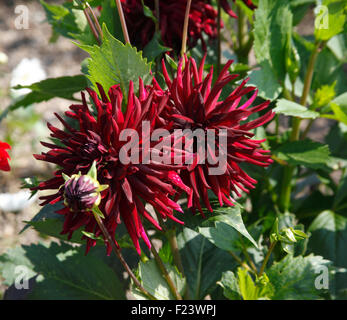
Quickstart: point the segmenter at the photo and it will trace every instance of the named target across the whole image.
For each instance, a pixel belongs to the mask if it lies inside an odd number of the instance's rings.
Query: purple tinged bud
[[[87,175],[74,175],[65,182],[64,191],[64,204],[69,207],[71,211],[75,212],[86,211],[91,210],[95,206],[99,205],[101,199],[100,190],[100,186],[98,182],[92,178]]]

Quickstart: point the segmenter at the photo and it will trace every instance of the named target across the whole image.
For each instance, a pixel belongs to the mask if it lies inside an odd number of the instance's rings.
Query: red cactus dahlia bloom
[[[11,149],[11,147],[9,144],[0,141],[0,170],[5,171],[9,171],[10,169],[10,167],[8,161],[11,158],[6,150],[7,149]]]
[[[97,237],[102,234],[90,210],[95,200],[87,197],[95,195],[95,188],[92,183],[86,183],[79,175],[75,176],[74,181],[64,184],[64,177],[78,174],[86,175],[95,160],[96,165],[98,184],[108,185],[108,189],[102,191],[99,207],[104,216],[104,223],[111,236],[115,236],[116,227],[123,221],[131,237],[136,249],[140,253],[139,239],[142,238],[150,248],[150,244],[142,223],[142,217],[146,219],[159,229],[161,228],[145,208],[143,201],[151,204],[163,219],[169,218],[178,221],[173,214],[173,210],[182,211],[179,205],[172,201],[168,196],[175,194],[174,185],[188,192],[189,188],[184,185],[172,166],[151,161],[147,164],[132,164],[123,164],[120,160],[120,149],[128,141],[122,141],[120,135],[122,130],[127,128],[136,130],[141,138],[140,143],[140,149],[148,137],[141,136],[143,119],[149,121],[151,132],[155,123],[156,113],[167,102],[167,96],[155,96],[154,90],[148,91],[140,79],[140,93],[139,98],[134,95],[132,82],[130,86],[126,111],[122,113],[122,103],[123,97],[119,85],[112,86],[108,92],[110,100],[99,85],[102,101],[92,89],[87,90],[96,108],[95,117],[87,105],[85,96],[82,92],[82,105],[70,105],[71,111],[65,112],[66,116],[75,119],[79,122],[79,129],[74,129],[56,113],[57,117],[65,127],[65,131],[48,124],[52,137],[59,140],[64,146],[43,142],[41,143],[52,150],[40,155],[35,155],[36,159],[54,163],[62,168],[55,172],[55,177],[39,184],[37,190],[53,189],[58,190],[53,194],[40,197],[44,200],[42,205],[55,203],[64,200],[65,207],[58,212],[65,217],[62,233],[70,237],[74,231],[83,226],[86,232],[92,233]],[[97,241],[84,236],[87,240],[87,252]],[[107,244],[109,254],[112,248]],[[69,202],[74,204],[68,208]],[[146,155],[140,153],[141,158]]]
[[[256,181],[240,168],[240,163],[244,162],[265,167],[272,163],[267,150],[263,150],[260,145],[264,140],[256,140],[250,139],[255,135],[250,130],[259,127],[272,119],[274,114],[271,110],[251,121],[245,122],[249,116],[267,108],[271,101],[267,101],[256,106],[250,107],[257,95],[258,90],[254,87],[244,87],[248,79],[242,82],[226,99],[219,101],[220,94],[225,86],[238,76],[228,73],[232,60],[227,63],[217,78],[216,82],[212,86],[213,66],[205,78],[203,74],[205,57],[198,68],[194,59],[185,59],[185,67],[182,71],[182,59],[180,60],[176,77],[171,80],[166,70],[164,61],[162,61],[163,72],[170,96],[167,106],[161,113],[160,117],[163,122],[169,124],[174,123],[173,128],[190,129],[202,129],[206,132],[209,128],[218,132],[224,128],[227,133],[227,145],[224,149],[227,155],[226,170],[223,174],[211,175],[208,170],[211,166],[206,160],[204,164],[198,164],[200,155],[195,149],[196,159],[187,170],[182,170],[180,175],[184,183],[192,188],[192,192],[188,202],[189,206],[202,212],[200,200],[212,212],[207,192],[210,188],[218,198],[221,206],[225,204],[231,206],[234,200],[230,196],[232,191],[236,196],[240,196],[240,190],[249,192],[249,188],[253,188]],[[207,145],[206,156],[210,153],[213,159],[213,155]],[[252,96],[248,99],[245,95],[253,91]],[[216,137],[215,143],[219,151],[219,143]],[[190,144],[195,142],[185,139],[185,143]]]
[[[159,12],[160,16],[159,21],[159,28],[164,45],[172,48],[177,51],[181,49],[183,26],[187,0],[161,0],[159,3]],[[213,7],[210,0],[194,0],[191,5],[188,30],[188,47],[194,47],[200,38],[204,46],[203,33],[210,38],[215,38],[217,35],[217,12]],[[155,31],[155,26],[153,21],[144,15],[143,8],[141,0],[122,0],[124,13],[126,18],[129,35],[132,43],[140,48],[144,48],[147,43],[152,39]],[[223,6],[231,16],[236,17],[228,5],[227,1],[222,1]],[[145,0],[144,4],[154,11],[154,1]]]

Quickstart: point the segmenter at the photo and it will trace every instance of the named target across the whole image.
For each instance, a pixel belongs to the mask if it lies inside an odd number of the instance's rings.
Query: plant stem
[[[294,173],[295,167],[291,166],[286,166],[284,169],[284,175],[281,188],[280,202],[279,206],[283,212],[288,211],[290,204],[290,199],[292,187],[291,181]],[[311,87],[313,74],[314,70],[314,66],[318,55],[320,51],[321,42],[317,42],[310,56],[306,73],[302,95],[300,100],[300,104],[304,106],[306,105],[308,95]],[[300,128],[301,118],[295,117],[293,119],[292,129],[290,137],[290,141],[295,141],[299,140],[300,134]]]
[[[115,0],[117,7],[118,12],[120,19],[122,30],[125,42],[130,44],[130,39],[128,33],[128,32],[124,15],[122,7],[121,2],[120,0]]]
[[[248,271],[252,273],[255,273],[256,274],[252,268],[250,268],[248,264],[244,262],[235,254],[231,251],[228,251],[228,252],[237,262],[238,263]]]
[[[103,36],[103,34],[102,29],[96,16],[93,10],[87,1],[86,3],[85,3],[87,7],[93,18],[94,23],[99,35],[100,39],[100,41],[102,40]]]
[[[301,139],[305,139],[307,135],[313,124],[314,120],[312,119],[310,119],[310,120],[306,127],[301,136]]]
[[[187,2],[185,14],[184,21],[182,39],[181,54],[182,58],[186,52],[187,43],[187,39],[189,20],[189,14],[192,0],[187,0]]]
[[[219,74],[221,69],[221,7],[220,0],[218,2],[218,7],[217,26],[217,74]]]
[[[246,248],[245,247],[243,242],[242,241],[243,252],[252,270],[256,273],[257,273],[257,269],[253,261],[249,255]]]
[[[160,28],[160,9],[159,0],[155,0],[155,14],[157,21],[155,25],[155,29],[157,33],[158,32]]]
[[[89,14],[90,14],[89,8],[84,8],[86,9],[83,9],[84,14],[87,20],[89,26],[98,44],[101,45],[101,35],[98,34],[98,31],[95,26]]]
[[[184,276],[184,270],[180,253],[179,252],[176,235],[176,230],[175,228],[171,229],[167,229],[161,216],[161,215],[156,212],[156,215],[163,232],[167,238],[169,242],[171,250],[173,255],[173,259],[176,266],[183,276]]]
[[[264,259],[258,275],[258,277],[261,277],[264,271],[271,254],[274,248],[277,243],[277,241],[275,241],[271,243],[267,253]]]
[[[174,227],[173,229],[169,230],[165,233],[168,239],[171,249],[173,255],[173,259],[176,266],[182,275],[185,276],[184,274],[184,270],[180,253],[179,252],[176,235],[176,231]]]
[[[237,8],[237,13],[238,17],[237,21],[238,31],[238,46],[237,50],[238,62],[241,63],[248,64],[248,56],[250,48],[248,41],[248,36],[247,17],[239,6]]]
[[[153,253],[154,257],[155,260],[164,278],[169,286],[170,289],[174,296],[177,300],[182,300],[182,298],[174,284],[167,270],[166,269],[164,264],[154,246],[151,240],[148,236],[148,233],[147,236],[150,242],[151,246],[151,252]]]
[[[141,292],[152,300],[157,300],[154,296],[149,293],[140,283],[139,281],[133,273],[129,266],[122,255],[120,250],[115,243],[114,239],[113,239],[104,225],[99,215],[93,212],[95,218],[97,223],[101,230],[106,240],[111,246],[114,252],[119,259],[125,269],[135,284]]]

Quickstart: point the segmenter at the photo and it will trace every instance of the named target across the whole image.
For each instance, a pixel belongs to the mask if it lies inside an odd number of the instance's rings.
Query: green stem
[[[305,139],[313,124],[314,120],[312,119],[310,119],[310,120],[303,132],[301,136],[301,139]]]
[[[247,17],[244,13],[240,7],[237,7],[237,13],[238,17],[237,21],[238,29],[238,47],[236,51],[238,58],[238,62],[246,64],[248,64],[248,56],[250,48],[249,44],[248,43],[248,32],[247,21]]]
[[[256,274],[252,268],[250,268],[248,264],[244,262],[235,254],[231,251],[228,251],[229,254],[235,259],[237,263],[248,271],[252,273],[255,273]]]
[[[176,231],[174,227],[173,229],[165,231],[167,232],[165,233],[168,239],[171,249],[173,255],[173,259],[176,266],[182,275],[184,276],[184,270],[180,253],[179,252],[176,235]]]
[[[159,32],[160,28],[160,9],[159,0],[155,0],[155,15],[157,20],[155,26],[155,31],[158,32]]]
[[[100,44],[101,46],[101,35],[99,35],[98,31],[95,26],[90,16],[90,12],[89,8],[85,8],[83,11],[86,18],[89,26],[99,46]]]
[[[253,261],[248,253],[247,249],[241,236],[240,238],[241,245],[242,247],[242,251],[251,268],[255,273],[256,275],[257,273],[257,269]]]
[[[292,188],[292,184],[291,182],[293,175],[295,167],[287,165],[284,169],[284,176],[282,182],[279,208],[284,212],[288,211],[290,204],[290,199]],[[311,87],[314,68],[315,63],[320,50],[321,43],[317,42],[310,56],[304,83],[304,86],[300,102],[301,105],[305,106],[307,101],[308,95]],[[291,135],[290,136],[290,141],[295,141],[299,140],[300,136],[300,130],[301,118],[295,117],[293,119]]]
[[[114,252],[127,272],[134,283],[142,293],[152,300],[157,300],[154,296],[149,293],[140,283],[126,262],[123,256],[122,255],[120,250],[115,243],[114,239],[112,238],[107,229],[104,225],[101,219],[97,213],[93,212],[95,219],[103,234],[106,240],[111,246]]]
[[[185,13],[184,23],[183,28],[182,40],[181,53],[182,58],[186,52],[187,43],[187,39],[189,20],[189,14],[192,0],[187,0],[187,3]]]
[[[258,277],[261,277],[264,272],[266,266],[269,259],[274,248],[277,243],[277,241],[275,241],[271,243],[267,253],[264,259],[258,275]]]
[[[151,240],[147,235],[151,245],[151,251],[158,266],[164,278],[169,286],[170,289],[174,296],[177,300],[183,300],[177,289],[170,276],[164,264],[154,246]]]

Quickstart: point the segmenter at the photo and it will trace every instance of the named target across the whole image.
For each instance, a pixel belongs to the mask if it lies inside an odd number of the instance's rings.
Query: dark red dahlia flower
[[[154,90],[147,90],[140,79],[140,91],[139,98],[134,94],[132,82],[130,86],[126,110],[122,113],[122,105],[123,97],[119,84],[111,87],[107,96],[100,85],[101,101],[93,90],[87,89],[95,107],[94,113],[88,108],[85,96],[82,92],[82,105],[70,105],[71,111],[65,112],[66,116],[77,120],[79,124],[78,130],[72,127],[56,113],[57,117],[65,127],[65,131],[48,124],[52,137],[60,141],[64,146],[43,142],[41,143],[52,150],[34,157],[57,165],[61,168],[55,172],[55,177],[40,184],[38,190],[52,189],[57,190],[53,194],[41,197],[43,201],[42,205],[56,203],[64,200],[65,206],[62,210],[57,211],[65,217],[62,233],[71,237],[73,232],[83,226],[87,233],[92,233],[97,237],[103,234],[95,221],[92,211],[87,209],[96,204],[104,217],[103,222],[111,236],[114,237],[117,225],[123,221],[131,237],[136,249],[140,253],[139,239],[142,238],[150,248],[150,244],[143,227],[142,218],[146,219],[159,229],[161,228],[145,207],[145,203],[150,203],[163,219],[169,218],[181,222],[174,217],[173,210],[182,211],[179,205],[168,197],[176,193],[174,186],[189,191],[175,171],[176,167],[150,160],[146,162],[142,161],[148,152],[152,152],[152,145],[142,151],[142,146],[149,142],[149,136],[141,134],[146,122],[150,134],[155,126],[157,110],[164,106],[168,99],[166,95],[156,96]],[[126,165],[121,158],[123,147],[129,142],[121,136],[125,129],[132,129],[131,134],[138,133],[140,137],[138,147],[135,151],[140,159],[137,163],[131,159]],[[92,183],[87,183],[76,176],[86,175],[95,161],[97,182],[108,187],[106,191],[102,189],[100,202],[92,197],[95,191]],[[83,236],[87,241],[87,251],[96,243],[93,239]],[[65,183],[66,176],[75,178],[69,183]],[[111,247],[107,244],[109,254]]]
[[[164,45],[172,48],[178,52],[181,48],[184,19],[187,0],[161,0],[159,3],[159,28]],[[194,47],[199,39],[204,43],[203,34],[205,34],[210,38],[215,38],[217,35],[217,12],[213,7],[210,0],[194,0],[191,5],[188,30],[188,47]],[[143,8],[141,0],[122,0],[124,13],[126,18],[127,26],[131,42],[140,48],[144,48],[147,43],[152,39],[155,31],[155,25],[153,21],[144,15]],[[223,6],[231,16],[236,17],[230,8],[227,2],[224,1]],[[145,0],[144,4],[154,11],[154,1]]]
[[[256,181],[248,175],[241,169],[240,164],[244,162],[265,167],[272,163],[268,150],[261,149],[261,143],[266,140],[256,140],[250,139],[255,135],[250,130],[259,127],[271,120],[275,114],[270,110],[252,121],[246,121],[250,116],[267,108],[270,100],[253,107],[251,106],[257,95],[257,89],[251,86],[245,87],[248,78],[242,82],[226,99],[219,101],[222,90],[225,86],[238,76],[227,72],[232,62],[228,62],[222,70],[214,84],[212,86],[213,72],[213,66],[205,78],[203,74],[205,57],[198,68],[194,59],[185,59],[185,68],[181,67],[183,60],[179,62],[177,74],[173,80],[169,77],[163,60],[163,72],[170,96],[167,106],[160,114],[161,120],[176,129],[189,129],[204,132],[206,140],[205,154],[193,137],[182,137],[186,146],[193,145],[195,158],[186,171],[182,170],[180,175],[184,183],[193,189],[188,201],[188,206],[201,211],[201,201],[212,212],[208,196],[209,189],[218,197],[221,206],[225,204],[231,206],[234,201],[230,193],[240,196],[240,191],[249,192],[249,188],[253,188]],[[223,154],[226,160],[222,171],[217,174],[212,174],[210,169],[216,167],[212,160],[217,158]],[[226,142],[220,142],[220,135],[223,130],[226,136]],[[215,136],[209,142],[208,137],[209,132],[216,132]],[[250,98],[245,95],[253,92]],[[210,147],[214,144],[215,148]]]
[[[0,170],[5,171],[9,171],[10,169],[10,167],[8,161],[10,158],[10,157],[7,151],[5,150],[10,149],[11,149],[11,146],[9,144],[0,141]]]

